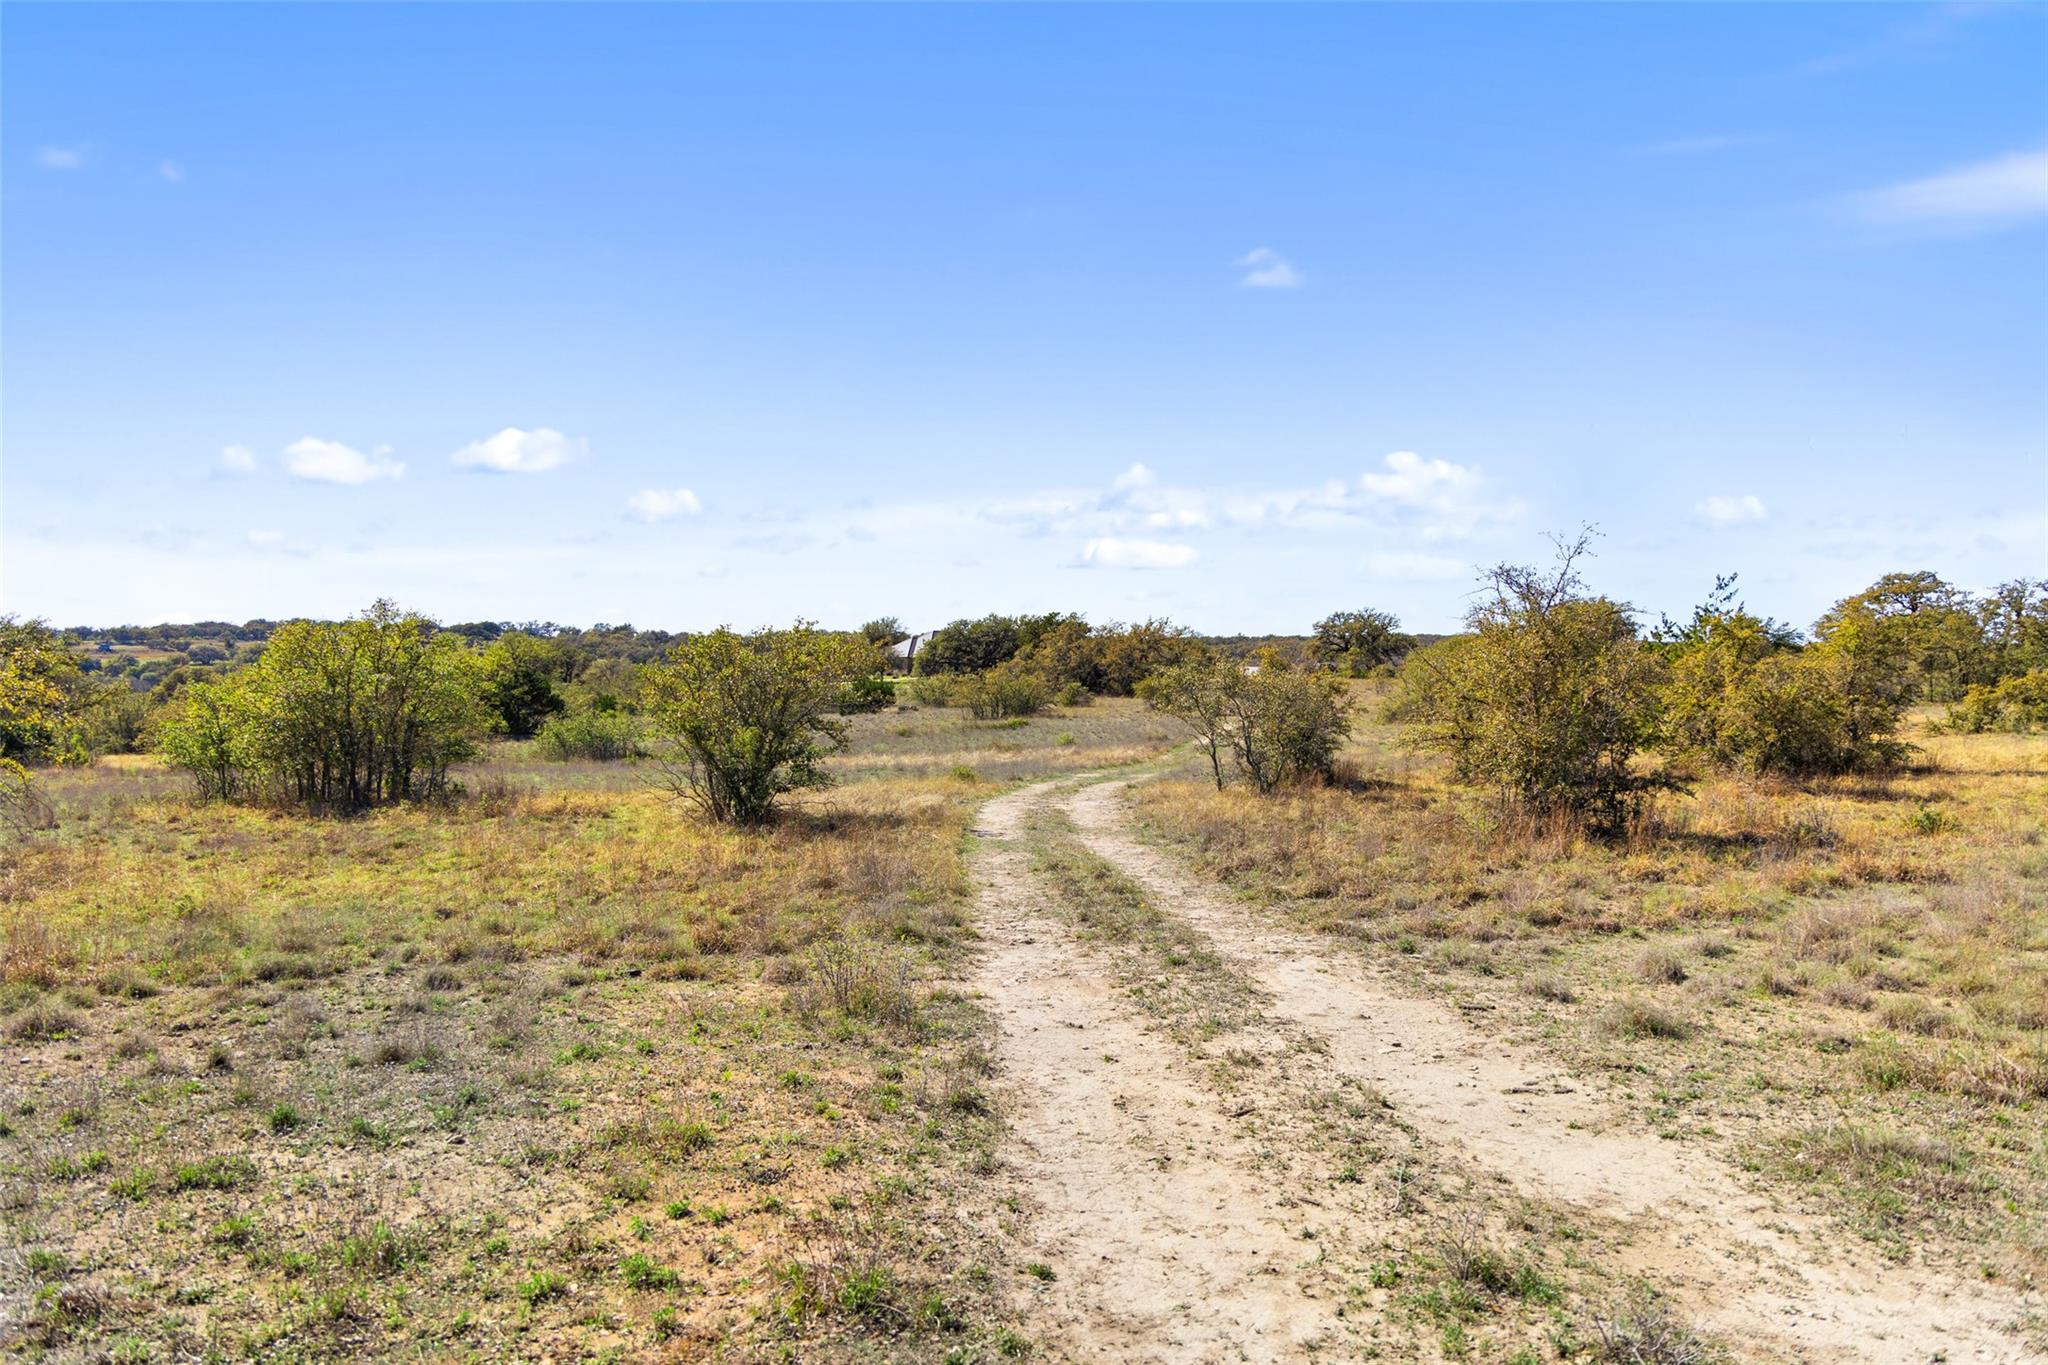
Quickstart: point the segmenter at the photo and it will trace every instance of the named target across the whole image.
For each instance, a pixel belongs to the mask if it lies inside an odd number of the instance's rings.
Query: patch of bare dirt
[[[1232,1104],[1203,1084],[1176,1043],[1139,1023],[1128,1003],[1048,912],[1018,838],[1025,813],[1052,793],[1044,784],[997,799],[983,809],[978,828],[979,927],[989,948],[971,985],[984,995],[999,1031],[996,1052],[1015,1136],[1010,1161],[1027,1195],[1024,1254],[1055,1277],[1033,1291],[1025,1316],[1037,1347],[1050,1358],[1101,1361],[1277,1361],[1306,1359],[1342,1339],[1335,1283],[1315,1244],[1300,1237],[1304,1210],[1266,1174],[1260,1144],[1229,1111]]]

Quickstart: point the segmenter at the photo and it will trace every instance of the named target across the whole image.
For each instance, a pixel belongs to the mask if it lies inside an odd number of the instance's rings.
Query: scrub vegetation
[[[1260,1144],[1283,1207],[1340,1193],[1300,1234],[1348,1348],[1414,1359],[1711,1359],[1743,1353],[1602,1252],[1600,1224],[1488,1183],[1281,1013],[1251,969],[1129,870],[1152,866],[1040,807],[1009,835],[976,828],[985,802],[1116,771],[1128,786],[1077,811],[1129,810],[1159,860],[1225,887],[1273,933],[1297,931],[1618,1097],[1641,1130],[1712,1155],[1874,1253],[2031,1293],[2048,1263],[2048,737],[2036,733],[2048,653],[2048,584],[2013,584],[1975,598],[1926,573],[1889,575],[1801,632],[1747,612],[1726,578],[1688,621],[1657,625],[1585,585],[1583,537],[1548,567],[1495,569],[1460,636],[1420,639],[1375,610],[1337,611],[1300,640],[1208,641],[1163,621],[1094,627],[1074,616],[966,619],[934,633],[899,677],[896,622],[689,635],[431,622],[381,602],[354,620],[221,627],[171,660],[178,628],[152,628],[148,670],[91,668],[104,640],[0,620],[0,1023],[12,1061],[0,1090],[0,1317],[9,1350],[33,1358],[685,1357],[990,1360],[1046,1351],[1089,1291],[1088,1260],[1034,1242],[1029,1132],[1015,1130],[997,998],[966,989],[992,935],[1036,942],[978,869],[982,840],[1015,839],[1005,894],[1045,897],[1045,922],[1133,1013],[1157,1083],[1188,1075]]]

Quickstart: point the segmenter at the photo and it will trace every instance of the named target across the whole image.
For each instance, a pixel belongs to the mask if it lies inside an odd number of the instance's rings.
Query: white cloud
[[[46,146],[39,149],[36,155],[37,164],[45,169],[56,170],[78,170],[84,165],[84,154],[81,149],[55,146]]]
[[[1118,491],[1125,491],[1150,485],[1156,482],[1156,473],[1142,463],[1135,463],[1126,471],[1117,477],[1113,484],[1113,488]]]
[[[1476,470],[1438,458],[1425,458],[1412,451],[1390,452],[1383,460],[1386,472],[1364,474],[1359,481],[1365,489],[1376,496],[1402,505],[1447,511],[1468,498],[1480,485],[1480,476]]]
[[[1291,289],[1303,284],[1303,276],[1291,263],[1271,248],[1259,247],[1247,253],[1235,263],[1246,272],[1240,280],[1240,286],[1258,288]]]
[[[695,515],[701,511],[701,502],[691,489],[684,488],[666,490],[652,489],[636,492],[627,500],[628,514],[638,520],[652,523],[685,514]]]
[[[1082,551],[1082,562],[1099,567],[1145,569],[1177,568],[1191,563],[1198,555],[1192,546],[1150,540],[1098,537],[1087,542]]]
[[[282,532],[274,530],[252,530],[247,533],[247,540],[251,546],[259,548],[275,548],[283,545],[284,537]]]
[[[258,460],[255,452],[245,445],[231,444],[222,448],[220,455],[220,466],[225,471],[238,474],[254,473],[258,467]]]
[[[2016,152],[1939,174],[1864,193],[1854,201],[1863,217],[1879,223],[1959,227],[1999,226],[2048,214],[2048,148]]]
[[[1763,521],[1767,516],[1767,510],[1761,499],[1754,495],[1729,496],[1715,494],[1695,505],[1695,512],[1711,526],[1725,527],[1748,522]]]
[[[459,466],[503,473],[536,473],[549,471],[588,455],[588,443],[580,438],[572,439],[553,429],[541,428],[530,431],[508,426],[485,440],[473,442],[454,453],[452,460]]]
[[[390,458],[390,446],[379,446],[367,454],[344,444],[308,436],[285,447],[284,456],[286,472],[299,479],[345,485],[360,485],[382,478],[402,478],[404,465]]]
[[[173,183],[181,183],[185,178],[185,171],[179,163],[169,160],[164,160],[159,163],[156,173],[162,180]]]

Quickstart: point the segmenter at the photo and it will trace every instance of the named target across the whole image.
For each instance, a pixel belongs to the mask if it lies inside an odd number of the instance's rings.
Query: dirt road
[[[999,1026],[998,1054],[1014,1128],[1012,1163],[1027,1209],[1026,1237],[1056,1276],[1031,1307],[1041,1348],[1055,1359],[1179,1361],[1352,1359],[1371,1332],[1343,1292],[1362,1270],[1345,1253],[1385,1237],[1384,1212],[1317,1203],[1311,1220],[1289,1169],[1289,1127],[1237,1123],[1245,1106],[1134,1008],[1102,954],[1078,944],[1034,873],[1022,839],[1028,814],[1049,805],[1066,813],[1085,848],[1143,888],[1148,900],[1198,934],[1262,996],[1246,1045],[1305,1058],[1334,1078],[1367,1084],[1446,1162],[1589,1218],[1616,1273],[1651,1280],[1747,1360],[2002,1362],[2035,1359],[2009,1327],[2023,1306],[2015,1298],[1920,1267],[1896,1268],[1826,1223],[1754,1192],[1711,1155],[1645,1132],[1604,1096],[1536,1054],[1485,1036],[1447,1005],[1403,990],[1352,951],[1292,931],[1189,875],[1124,830],[1120,783],[1035,786],[991,802],[981,818],[980,927],[991,947],[976,981]]]

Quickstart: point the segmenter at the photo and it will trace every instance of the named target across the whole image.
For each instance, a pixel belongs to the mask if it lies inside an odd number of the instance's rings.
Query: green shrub
[[[1342,683],[1330,673],[1297,671],[1270,650],[1250,670],[1233,660],[1216,657],[1166,666],[1139,685],[1138,692],[1152,707],[1188,724],[1209,758],[1218,789],[1224,785],[1223,757],[1262,793],[1292,781],[1328,775],[1352,722]]]
[[[1738,609],[1698,613],[1686,640],[1671,653],[1669,675],[1661,689],[1661,745],[1671,752],[1710,765],[1755,773],[1800,776],[1866,770],[1896,763],[1906,750],[1894,737],[1903,711],[1903,692],[1872,686],[1859,660],[1853,631],[1801,649],[1789,647],[1770,624]]]
[[[594,710],[556,717],[544,723],[535,741],[535,751],[543,758],[555,761],[589,760],[613,761],[642,756],[645,751],[641,740],[642,722],[626,712]]]
[[[955,676],[947,673],[935,672],[931,673],[920,673],[906,680],[904,688],[919,706],[943,707],[954,704]]]
[[[838,701],[838,712],[843,715],[879,712],[894,704],[895,690],[889,681],[879,674],[867,674],[856,678],[844,688]]]
[[[755,823],[768,818],[780,794],[830,782],[821,760],[845,743],[846,723],[833,715],[844,688],[879,667],[878,649],[861,637],[825,632],[801,621],[793,629],[765,629],[745,636],[724,628],[686,640],[647,672],[646,691],[655,725],[671,744],[664,758],[673,790],[694,800],[707,815],[722,822]]]
[[[219,684],[195,684],[185,705],[162,723],[160,743],[169,761],[194,773],[207,796],[262,796],[344,811],[437,795],[446,789],[450,768],[475,753],[474,740],[490,723],[480,699],[479,661],[460,637],[439,631],[432,622],[381,600],[361,615],[344,622],[294,621],[275,630],[257,663]]]
[[[2008,678],[1994,685],[1981,685],[1970,688],[1963,698],[1948,709],[1948,724],[1951,729],[1972,733],[1995,731],[2026,733],[2048,729],[2048,669],[2036,669]]]
[[[1655,716],[1658,660],[1642,647],[1628,606],[1587,594],[1575,564],[1589,548],[1586,536],[1559,546],[1559,560],[1552,571],[1503,564],[1487,575],[1487,595],[1467,616],[1472,635],[1450,650],[1418,650],[1405,670],[1402,712],[1411,718],[1411,742],[1447,754],[1459,779],[1491,787],[1529,808],[1590,816],[1610,826],[1620,824],[1634,796],[1650,783],[1630,770]]]
[[[1051,700],[1050,690],[1042,679],[1017,667],[1001,667],[982,674],[959,679],[954,688],[956,703],[966,706],[975,719],[990,720],[1030,716],[1042,712]]]

